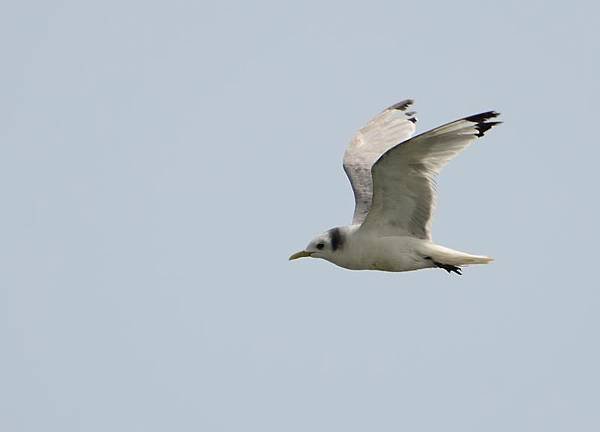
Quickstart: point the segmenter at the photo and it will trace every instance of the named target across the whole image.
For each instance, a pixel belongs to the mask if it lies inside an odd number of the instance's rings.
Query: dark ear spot
[[[332,250],[335,251],[344,245],[344,240],[345,240],[339,228],[336,227],[328,231],[329,234],[332,247]]]

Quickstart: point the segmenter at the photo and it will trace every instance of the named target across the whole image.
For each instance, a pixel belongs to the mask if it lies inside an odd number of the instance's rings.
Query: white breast
[[[345,268],[357,270],[371,270],[390,271],[394,272],[416,270],[432,266],[424,257],[423,253],[424,245],[427,241],[410,237],[400,236],[375,237],[358,232],[352,225],[348,231],[344,248],[334,258],[334,263]]]

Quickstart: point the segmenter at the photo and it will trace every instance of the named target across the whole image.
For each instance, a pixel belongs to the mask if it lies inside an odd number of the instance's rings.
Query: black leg
[[[441,268],[445,270],[449,273],[453,272],[459,275],[462,275],[462,270],[460,267],[452,265],[439,263],[435,261],[430,257],[425,257],[425,259],[427,259],[431,260],[436,267]]]
[[[459,275],[462,275],[462,270],[460,267],[456,266],[438,263],[434,262],[434,263],[436,266],[445,270],[449,273],[453,272]]]

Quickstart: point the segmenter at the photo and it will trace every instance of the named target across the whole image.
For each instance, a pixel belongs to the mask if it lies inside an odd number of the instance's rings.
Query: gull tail
[[[461,266],[477,264],[487,264],[493,261],[493,259],[486,256],[474,255],[454,250],[441,246],[431,244],[428,253],[431,258],[434,262],[450,266]]]

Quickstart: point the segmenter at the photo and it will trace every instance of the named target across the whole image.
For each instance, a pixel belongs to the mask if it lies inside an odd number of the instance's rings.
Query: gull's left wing
[[[372,205],[360,229],[367,230],[382,236],[406,235],[422,239],[431,239],[431,217],[435,207],[435,191],[434,178],[449,161],[488,130],[501,122],[489,121],[500,114],[491,111],[460,119],[416,136],[398,144],[383,154],[374,164],[371,170],[373,186]]]
[[[372,184],[371,169],[376,160],[389,149],[412,136],[415,130],[416,117],[414,112],[407,110],[414,102],[409,99],[395,104],[381,112],[356,133],[346,151],[344,157],[343,166],[352,186],[355,198],[355,209],[352,224],[361,224],[369,212],[372,196]]]

